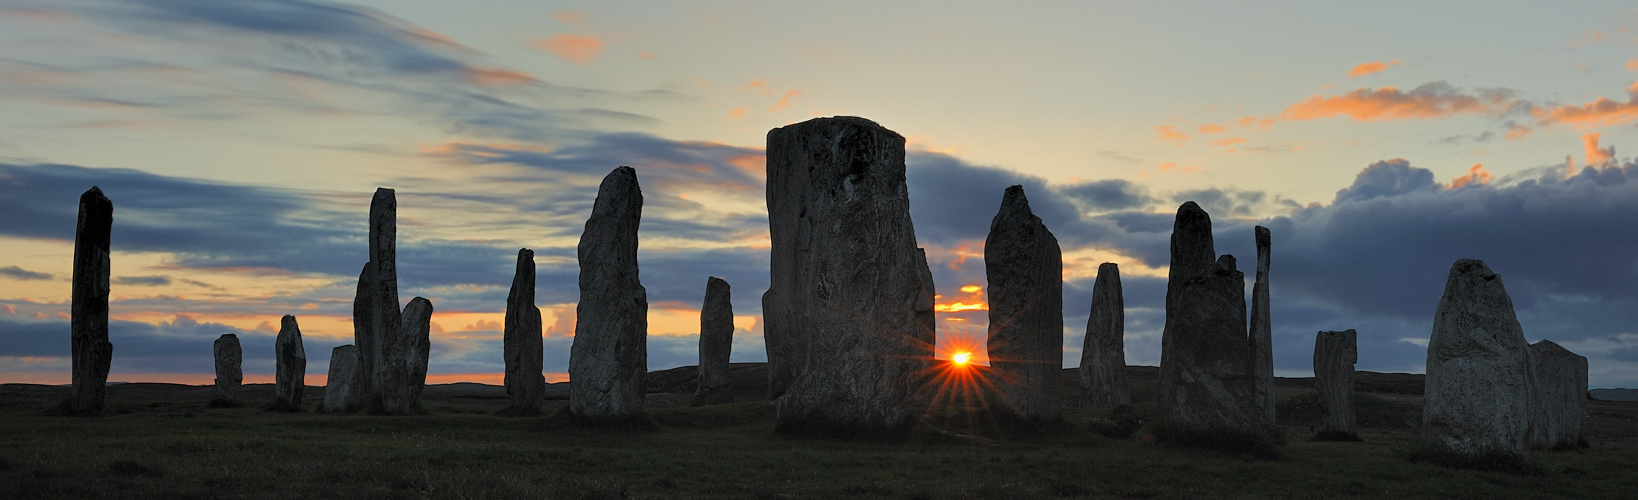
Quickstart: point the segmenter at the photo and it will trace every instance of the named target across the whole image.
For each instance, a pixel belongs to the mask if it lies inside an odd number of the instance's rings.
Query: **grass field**
[[[554,425],[549,417],[509,418],[492,415],[507,404],[502,388],[472,384],[431,385],[425,392],[426,415],[402,417],[267,412],[254,404],[241,408],[207,409],[210,388],[160,384],[126,384],[109,387],[108,410],[100,417],[64,417],[45,414],[68,391],[64,387],[0,384],[0,498],[930,498],[1417,498],[1633,498],[1638,495],[1638,403],[1593,402],[1588,409],[1586,450],[1535,453],[1537,475],[1450,469],[1406,459],[1419,443],[1420,382],[1398,374],[1361,374],[1361,386],[1383,391],[1360,394],[1363,443],[1307,441],[1318,415],[1305,379],[1280,380],[1281,420],[1287,439],[1274,460],[1146,443],[1145,434],[1117,440],[1087,430],[1087,422],[1109,415],[1079,408],[1065,411],[1070,424],[1040,435],[1022,435],[976,425],[963,430],[963,440],[923,429],[899,440],[842,441],[775,435],[771,403],[755,399],[760,365],[735,365],[736,390],[743,402],[704,408],[688,407],[692,380],[686,369],[653,373],[647,402],[654,429],[616,431]],[[1136,416],[1154,417],[1154,368],[1131,367]],[[247,401],[271,400],[270,386],[246,386]],[[324,390],[309,387],[307,408],[316,408]],[[549,412],[567,403],[553,398]],[[930,413],[953,411],[936,405]]]

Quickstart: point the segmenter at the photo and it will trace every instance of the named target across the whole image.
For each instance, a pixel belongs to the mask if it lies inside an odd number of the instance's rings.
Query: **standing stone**
[[[1350,329],[1345,331],[1321,331],[1317,333],[1313,359],[1316,389],[1323,418],[1319,430],[1320,434],[1330,434],[1336,437],[1357,438],[1355,395],[1355,366],[1357,362],[1357,331]]]
[[[374,311],[375,272],[373,263],[367,261],[361,270],[356,289],[353,307],[354,343],[358,358],[358,372],[361,376],[352,381],[361,410],[379,409],[379,393],[374,389],[375,358],[377,338],[374,328]]]
[[[401,323],[404,330],[404,349],[402,353],[405,357],[404,364],[407,370],[408,405],[403,407],[403,412],[419,406],[420,396],[425,386],[430,354],[430,318],[434,309],[429,300],[421,297],[415,297],[404,307],[401,317]]]
[[[71,366],[72,393],[69,402],[69,410],[76,413],[100,411],[103,407],[107,380],[111,363],[112,347],[108,335],[108,324],[110,285],[110,250],[113,203],[95,186],[80,196],[76,231],[71,298]]]
[[[647,308],[646,291],[640,282],[637,258],[639,228],[643,199],[633,168],[622,166],[609,173],[602,182],[578,247],[580,301],[577,305],[577,320],[570,358],[570,412],[577,417],[601,420],[621,420],[638,417],[642,412],[646,388],[647,354]]]
[[[1079,371],[1081,385],[1084,391],[1084,405],[1090,408],[1110,408],[1131,403],[1125,374],[1126,366],[1124,355],[1124,301],[1118,265],[1114,263],[1104,263],[1099,266],[1093,289],[1091,307],[1085,334]]]
[[[734,327],[730,285],[724,280],[709,276],[701,314],[698,372],[699,382],[693,401],[693,406],[700,406],[733,402],[733,395],[729,390],[729,379],[730,357]]]
[[[916,336],[917,346],[925,362],[922,368],[927,379],[935,375],[935,367],[938,363],[935,356],[937,338],[936,329],[935,303],[936,289],[933,277],[923,248],[916,248],[916,264],[922,283],[922,289],[915,302],[913,308],[919,329]]]
[[[1003,406],[1016,415],[1032,419],[1055,419],[1060,417],[1063,326],[1061,250],[1055,237],[1031,211],[1022,186],[1015,185],[1006,189],[999,211],[993,219],[985,244],[984,259],[988,282],[989,316],[987,348],[995,384]]]
[[[536,269],[532,250],[523,247],[518,254],[515,274],[507,301],[503,347],[505,370],[504,384],[511,399],[511,411],[538,412],[544,396],[542,318],[541,313],[535,302]]]
[[[215,398],[225,401],[235,401],[242,382],[242,362],[243,356],[240,342],[235,334],[222,334],[213,344],[213,352],[215,371]]]
[[[1257,265],[1253,290],[1250,330],[1251,354],[1253,362],[1252,371],[1254,377],[1254,403],[1261,416],[1263,427],[1273,429],[1276,425],[1276,400],[1274,390],[1269,292],[1269,272],[1271,243],[1270,232],[1266,227],[1256,226],[1254,230],[1257,252]]]
[[[304,388],[306,360],[302,337],[295,317],[291,315],[284,315],[281,321],[281,329],[276,338],[275,345],[276,378],[275,391],[275,404],[290,407],[295,407],[301,405]]]
[[[372,198],[369,217],[368,247],[372,269],[369,317],[371,321],[371,340],[368,344],[370,350],[360,355],[370,357],[371,385],[370,406],[388,414],[406,414],[411,406],[408,357],[405,352],[409,346],[402,323],[401,311],[399,305],[396,269],[396,195],[393,189],[378,188]],[[360,343],[361,350],[367,344]]]
[[[358,350],[355,345],[347,344],[333,348],[328,369],[328,375],[322,411],[330,413],[353,412],[362,409],[363,393],[358,382],[363,379]]]
[[[1193,431],[1225,430],[1255,432],[1261,431],[1261,418],[1254,405],[1251,355],[1248,337],[1243,273],[1237,270],[1235,259],[1229,254],[1214,259],[1215,253],[1209,215],[1191,200],[1178,208],[1171,240],[1171,257],[1160,365],[1159,404],[1164,418],[1171,423]]]
[[[1533,406],[1530,439],[1531,446],[1552,449],[1576,448],[1581,441],[1581,427],[1587,391],[1587,359],[1568,350],[1549,340],[1542,340],[1530,346],[1531,354],[1533,385],[1536,391],[1531,400]]]
[[[1528,435],[1530,423],[1530,364],[1528,346],[1501,278],[1478,260],[1463,259],[1455,262],[1449,273],[1444,293],[1438,305],[1428,346],[1424,398],[1424,441],[1438,450],[1471,457],[1497,456],[1528,457]]]
[[[921,370],[929,363],[930,350],[920,338],[924,323],[917,313],[926,286],[917,265],[916,243],[905,182],[904,137],[865,119],[852,116],[815,119],[771,130],[767,137],[767,203],[770,227],[770,288],[763,298],[771,393],[780,396],[775,401],[777,429],[784,432],[855,431],[896,428],[905,423]]]

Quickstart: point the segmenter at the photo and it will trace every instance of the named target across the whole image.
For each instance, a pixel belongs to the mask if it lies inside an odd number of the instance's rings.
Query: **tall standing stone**
[[[694,406],[712,405],[732,402],[734,398],[729,389],[729,369],[734,327],[730,285],[724,280],[714,277],[708,277],[706,292],[701,311],[698,370],[699,382],[693,401]]]
[[[403,354],[408,346],[399,305],[396,269],[396,195],[394,189],[378,188],[372,198],[369,216],[368,246],[372,273],[368,316],[371,322],[371,342],[359,344],[362,356],[368,356],[372,360],[366,365],[370,370],[371,382],[370,407],[389,414],[402,414],[408,412],[411,407],[408,357]]]
[[[1533,383],[1536,392],[1531,399],[1533,409],[1530,436],[1531,445],[1535,447],[1555,449],[1576,448],[1581,441],[1581,428],[1588,385],[1587,359],[1568,350],[1549,340],[1543,340],[1530,345]]]
[[[541,312],[535,304],[536,271],[533,250],[524,248],[519,250],[514,278],[507,300],[503,346],[505,369],[504,385],[511,400],[510,409],[514,411],[533,412],[539,410],[544,396],[542,320]]]
[[[347,344],[333,348],[328,369],[328,375],[323,406],[323,411],[330,413],[352,412],[361,410],[363,400],[362,387],[359,383],[363,378],[360,364],[359,351],[355,345]]]
[[[1032,212],[1022,186],[1007,187],[998,214],[993,219],[984,247],[984,260],[988,282],[989,318],[987,347],[995,385],[1003,406],[1015,414],[1030,419],[1054,419],[1060,417],[1063,326],[1061,250],[1055,237]]]
[[[1320,434],[1330,434],[1357,438],[1355,395],[1355,366],[1357,362],[1357,331],[1350,329],[1345,331],[1321,331],[1317,333],[1313,356],[1313,365],[1316,389],[1323,418],[1319,430]]]
[[[1104,263],[1099,266],[1093,289],[1091,307],[1085,334],[1079,371],[1081,385],[1084,392],[1084,404],[1091,408],[1110,408],[1131,403],[1125,374],[1126,366],[1124,355],[1124,301],[1118,265],[1114,263]]]
[[[1276,425],[1276,404],[1272,355],[1272,338],[1270,316],[1269,275],[1271,240],[1269,228],[1257,225],[1254,229],[1257,253],[1257,263],[1252,301],[1252,311],[1250,319],[1250,333],[1254,397],[1254,404],[1261,417],[1263,427],[1273,429]]]
[[[570,358],[570,412],[578,417],[600,420],[620,420],[637,417],[642,413],[647,373],[647,292],[640,283],[637,257],[639,228],[643,199],[633,168],[622,166],[611,172],[603,180],[578,246],[580,300],[577,305],[577,320]]]
[[[366,262],[361,270],[356,289],[353,307],[354,343],[357,352],[359,377],[352,381],[361,410],[378,409],[380,398],[375,388],[374,379],[378,338],[375,329],[375,317],[373,312],[375,308],[375,268],[373,262]]]
[[[921,370],[927,366],[930,350],[920,338],[923,325],[917,307],[925,286],[917,265],[917,248],[905,182],[904,137],[865,119],[854,117],[819,118],[771,130],[767,137],[767,203],[771,236],[770,287],[763,299],[771,394],[779,396],[775,403],[777,428],[786,432],[839,431],[896,428],[905,423]]]
[[[69,401],[69,409],[74,412],[93,412],[102,410],[113,349],[108,336],[110,281],[110,251],[113,203],[95,186],[80,196],[76,226],[71,299],[71,378],[73,389]]]
[[[233,401],[237,399],[238,391],[242,382],[242,361],[243,357],[242,348],[239,340],[235,334],[222,334],[213,344],[213,353],[215,372],[215,398],[225,401]]]
[[[275,365],[276,370],[275,399],[276,404],[293,407],[301,405],[304,388],[306,360],[302,337],[295,316],[286,315],[281,318],[281,328],[275,340]]]
[[[1424,439],[1430,446],[1443,451],[1471,457],[1498,456],[1528,457],[1531,388],[1529,350],[1509,296],[1500,277],[1479,260],[1461,259],[1452,266],[1436,312],[1428,345],[1424,398]]]
[[[414,297],[403,309],[401,316],[401,324],[404,329],[404,349],[401,354],[405,357],[404,364],[406,368],[408,396],[409,401],[402,411],[406,411],[419,406],[420,397],[425,385],[430,355],[430,319],[434,309],[429,300],[422,297]]]
[[[1226,430],[1256,432],[1263,430],[1253,399],[1252,361],[1248,337],[1243,273],[1237,270],[1235,260],[1230,254],[1216,258],[1209,215],[1191,200],[1178,209],[1171,238],[1171,257],[1160,365],[1159,404],[1164,418],[1171,423],[1193,431]]]

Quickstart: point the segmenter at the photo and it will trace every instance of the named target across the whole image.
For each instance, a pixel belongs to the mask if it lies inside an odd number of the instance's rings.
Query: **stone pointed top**
[[[640,186],[634,168],[627,166],[620,166],[612,171],[604,178],[599,187],[598,195],[594,203],[593,217],[600,215],[613,215],[634,208],[640,210],[643,199]]]
[[[714,291],[722,290],[730,286],[724,279],[713,276],[709,276],[707,286],[707,296],[712,296]]]
[[[1009,226],[1038,226],[1044,230],[1045,226],[1037,216],[1033,214],[1022,185],[1013,185],[1005,189],[1000,208],[992,221],[991,232]]]
[[[1262,226],[1254,226],[1254,232],[1256,243],[1259,248],[1270,246],[1271,234],[1269,228]]]
[[[535,301],[536,266],[534,260],[534,252],[527,248],[521,248],[518,253],[514,281],[507,300],[508,304],[518,304],[533,305]]]
[[[1169,283],[1176,283],[1180,280],[1202,275],[1211,270],[1211,263],[1217,259],[1215,251],[1209,215],[1193,201],[1187,201],[1177,210],[1171,242],[1171,258],[1169,276]]]

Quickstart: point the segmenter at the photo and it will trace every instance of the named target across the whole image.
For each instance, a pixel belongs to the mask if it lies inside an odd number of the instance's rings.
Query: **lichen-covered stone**
[[[1266,428],[1274,428],[1276,424],[1276,401],[1274,390],[1272,331],[1270,319],[1269,272],[1271,245],[1270,231],[1265,226],[1255,226],[1254,231],[1257,253],[1257,265],[1253,290],[1250,330],[1254,400],[1254,404],[1262,419],[1262,425]]]
[[[362,387],[357,383],[363,379],[358,350],[355,345],[347,344],[333,348],[328,369],[328,374],[322,411],[332,413],[355,412],[363,409],[363,400]]]
[[[995,386],[1003,407],[1017,415],[1033,419],[1055,419],[1060,416],[1063,327],[1061,250],[1055,237],[1031,211],[1022,186],[1006,188],[999,212],[993,219],[984,249],[984,262],[988,281],[989,317],[987,348]]]
[[[592,420],[623,420],[638,417],[642,412],[646,388],[647,356],[647,295],[640,282],[637,259],[638,235],[643,199],[635,170],[622,165],[603,179],[578,247],[580,300],[577,306],[577,322],[570,357],[570,410],[573,415]]]
[[[1111,408],[1131,403],[1126,378],[1126,365],[1124,355],[1124,301],[1118,265],[1114,263],[1104,263],[1099,266],[1093,288],[1091,306],[1084,339],[1079,373],[1081,385],[1084,392],[1083,403],[1088,408]]]
[[[1159,404],[1164,419],[1184,429],[1195,431],[1226,430],[1248,432],[1265,431],[1253,399],[1252,361],[1248,336],[1243,273],[1237,270],[1235,259],[1228,254],[1216,259],[1209,215],[1191,200],[1178,209],[1171,241],[1171,257],[1160,365]]]
[[[281,318],[281,328],[275,340],[275,366],[276,370],[275,387],[275,403],[293,407],[301,404],[304,388],[305,379],[306,359],[302,336],[295,316],[286,315]]]
[[[1350,329],[1345,331],[1321,331],[1317,333],[1313,357],[1313,368],[1315,376],[1315,387],[1319,397],[1320,408],[1323,415],[1319,433],[1331,433],[1357,437],[1355,394],[1355,366],[1357,362],[1357,331]]]
[[[235,334],[222,334],[213,344],[213,355],[215,371],[215,397],[225,401],[233,401],[237,399],[239,389],[242,382],[242,361],[243,357],[242,348],[239,340]]]
[[[108,335],[108,323],[111,267],[110,258],[112,203],[95,185],[80,196],[76,226],[71,295],[71,372],[72,391],[69,401],[69,409],[74,412],[96,412],[103,408],[107,380],[111,364],[112,348]]]
[[[1503,456],[1528,457],[1531,388],[1529,350],[1511,300],[1499,275],[1491,271],[1482,261],[1463,259],[1453,264],[1436,312],[1428,345],[1424,398],[1424,439],[1430,446],[1442,451],[1472,457]]]
[[[734,398],[729,389],[729,366],[734,327],[730,285],[724,280],[709,276],[701,312],[698,371],[699,383],[693,399],[693,406],[713,405],[732,402]]]
[[[1534,393],[1531,398],[1532,418],[1530,441],[1533,447],[1553,449],[1572,448],[1578,447],[1582,439],[1581,430],[1588,385],[1588,372],[1587,359],[1568,350],[1549,340],[1543,340],[1530,345]]]
[[[535,304],[536,269],[532,250],[525,248],[519,250],[514,278],[507,300],[503,342],[503,353],[505,365],[504,385],[511,399],[510,410],[532,412],[539,410],[544,396],[542,318],[540,310]]]

